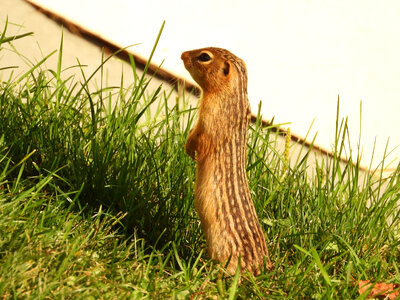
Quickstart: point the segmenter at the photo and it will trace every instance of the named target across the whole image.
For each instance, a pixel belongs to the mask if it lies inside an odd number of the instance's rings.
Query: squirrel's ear
[[[224,76],[228,76],[230,72],[231,68],[231,63],[229,61],[225,61],[224,63],[223,70],[222,68],[223,74]]]

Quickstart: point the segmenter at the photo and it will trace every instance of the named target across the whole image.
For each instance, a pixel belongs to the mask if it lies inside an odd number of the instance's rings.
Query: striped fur
[[[198,120],[188,137],[185,147],[188,154],[197,161],[197,169],[195,189],[195,206],[200,218],[207,244],[207,249],[210,257],[224,264],[228,262],[227,270],[231,275],[235,272],[240,255],[241,259],[241,270],[248,270],[258,274],[268,255],[265,238],[258,220],[250,193],[246,173],[247,145],[247,131],[250,120],[250,107],[247,94],[247,71],[243,61],[225,49],[211,47],[184,52],[182,58],[186,68],[202,89],[203,95],[200,103]]]

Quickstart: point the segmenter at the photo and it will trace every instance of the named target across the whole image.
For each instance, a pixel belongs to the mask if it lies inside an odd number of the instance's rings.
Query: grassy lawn
[[[185,139],[196,117],[196,110],[189,107],[185,98],[172,99],[170,91],[147,89],[150,76],[137,76],[135,62],[130,60],[135,79],[129,88],[103,86],[94,90],[91,80],[92,75],[80,69],[87,81],[79,82],[63,76],[62,55],[62,42],[58,54],[58,65],[55,71],[43,68],[43,61],[32,65],[29,71],[16,78],[1,78],[0,91],[0,299],[129,299],[142,298],[161,299],[246,298],[309,299],[364,299],[366,294],[358,295],[358,280],[370,280],[374,282],[400,283],[399,264],[399,169],[388,178],[380,176],[382,168],[364,176],[357,158],[348,157],[348,163],[341,163],[339,157],[349,150],[346,121],[337,120],[334,157],[317,163],[311,173],[306,170],[315,163],[315,157],[306,149],[297,157],[291,157],[288,144],[285,155],[277,150],[274,129],[278,126],[262,127],[259,120],[249,129],[248,150],[248,176],[253,197],[275,268],[256,277],[248,274],[228,278],[221,267],[208,259],[202,234],[193,204],[195,165],[184,152]],[[0,41],[0,54],[17,37],[8,37],[4,28]],[[104,72],[102,64],[96,72]]]

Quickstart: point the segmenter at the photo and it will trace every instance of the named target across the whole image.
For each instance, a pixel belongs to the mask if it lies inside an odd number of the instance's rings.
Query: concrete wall
[[[47,17],[23,0],[2,0],[2,8],[0,12],[0,24],[3,28],[7,15],[9,23],[7,31],[7,35],[19,34],[32,31],[35,35],[13,42],[18,53],[13,52],[8,45],[3,45],[4,49],[0,54],[0,68],[12,65],[18,66],[13,76],[23,73],[49,53],[59,49],[61,36],[63,33],[63,68],[78,65],[77,58],[81,64],[86,65],[84,69],[87,77],[101,64],[102,54],[101,45],[95,40],[90,41],[79,36],[79,32],[72,33],[53,20]],[[125,61],[113,57],[105,66],[105,74],[107,78],[107,86],[119,86],[121,82],[121,73],[124,73],[124,85],[127,86],[132,83],[133,79],[131,68]],[[308,172],[311,176],[315,171],[315,161],[321,162],[330,158],[329,153],[313,148],[310,156]],[[297,157],[302,157],[308,151],[308,147],[292,139],[291,144],[291,164],[295,163]],[[279,153],[283,153],[285,149],[285,135],[272,135],[272,143]],[[163,79],[154,78],[148,90],[153,90],[162,84],[165,91],[169,91],[174,87]],[[57,65],[58,52],[51,56],[42,68],[56,69]],[[64,79],[73,74],[78,81],[82,79],[79,68],[74,68],[63,72]],[[6,81],[12,70],[2,70],[0,74],[0,80]],[[191,105],[196,106],[198,101],[198,97],[191,95],[190,100]],[[171,98],[172,106],[178,94],[175,90]],[[96,74],[94,82],[100,82],[100,74]],[[71,26],[69,30],[75,30]],[[138,70],[139,75],[143,72]]]

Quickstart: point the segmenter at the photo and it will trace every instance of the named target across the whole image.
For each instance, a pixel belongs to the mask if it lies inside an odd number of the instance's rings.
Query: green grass
[[[221,267],[207,259],[204,240],[193,205],[193,190],[196,166],[184,152],[184,143],[197,111],[189,107],[185,96],[173,100],[172,92],[161,88],[154,91],[148,90],[149,76],[138,76],[133,58],[131,62],[135,80],[129,88],[103,86],[102,81],[96,90],[91,83],[92,74],[85,74],[84,68],[77,66],[87,81],[79,82],[63,76],[61,41],[57,68],[53,70],[43,68],[44,60],[31,65],[28,72],[0,83],[0,294],[3,299],[118,299],[147,297],[157,299],[244,298],[320,298],[354,299],[359,298],[357,280],[367,280],[399,283],[399,224],[400,172],[398,168],[387,180],[376,174],[363,175],[357,159],[342,164],[338,157],[348,151],[346,122],[338,120],[333,159],[318,162],[312,177],[306,170],[316,162],[314,156],[306,149],[288,165],[284,155],[277,150],[276,136],[271,127],[263,128],[259,120],[249,129],[248,152],[248,175],[255,206],[262,224],[275,268],[256,277],[249,275],[226,277]],[[7,36],[5,27],[0,39],[0,47],[5,47],[15,38]],[[102,63],[97,72],[104,72]]]

